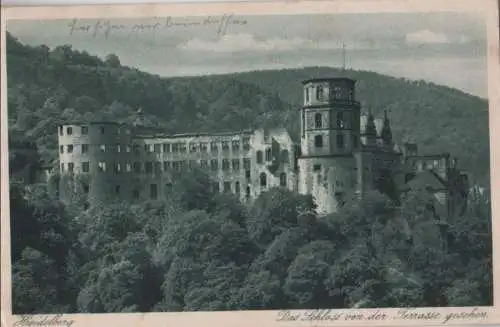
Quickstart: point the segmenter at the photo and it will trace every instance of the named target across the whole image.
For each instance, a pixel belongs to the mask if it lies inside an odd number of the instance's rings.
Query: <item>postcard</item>
[[[499,228],[498,220],[499,160],[500,95],[498,5],[496,1],[339,0],[330,1],[146,4],[2,8],[1,157],[2,326],[298,326],[473,326],[500,323],[498,308]]]

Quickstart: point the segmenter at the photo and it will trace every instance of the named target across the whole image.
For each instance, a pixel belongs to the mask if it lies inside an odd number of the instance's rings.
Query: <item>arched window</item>
[[[316,147],[320,148],[323,147],[323,139],[322,135],[316,135],[314,139],[315,144],[315,148]]]
[[[315,116],[315,128],[322,128],[322,117],[321,113],[316,113]]]
[[[258,150],[260,151],[257,151],[256,155],[256,159],[258,164],[262,164],[263,160],[263,155],[262,151]]]
[[[260,175],[260,183],[261,187],[266,187],[267,185],[267,177],[265,173],[263,171]]]
[[[287,178],[286,173],[282,172],[280,175],[280,186],[285,187],[287,186]]]

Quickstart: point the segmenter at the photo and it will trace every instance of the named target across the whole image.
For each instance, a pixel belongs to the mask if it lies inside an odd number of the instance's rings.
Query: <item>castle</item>
[[[234,193],[244,202],[251,201],[270,188],[282,187],[304,194],[311,194],[316,201],[318,214],[333,213],[342,205],[349,193],[361,196],[373,188],[395,188],[402,192],[417,187],[424,187],[434,194],[447,216],[452,215],[467,193],[467,175],[457,170],[456,161],[447,154],[424,156],[418,154],[416,144],[404,144],[401,148],[393,141],[389,118],[386,112],[383,119],[375,119],[372,114],[361,115],[361,107],[355,96],[355,80],[339,77],[307,80],[303,82],[304,100],[301,110],[301,126],[300,145],[294,143],[285,129],[242,131],[232,133],[188,134],[169,135],[143,124],[141,111],[133,124],[103,122],[66,124],[59,126],[59,162],[61,174],[86,176],[80,190],[91,202],[117,199],[135,201],[168,197],[176,174],[193,167],[199,167],[209,172],[213,178],[212,191]]]

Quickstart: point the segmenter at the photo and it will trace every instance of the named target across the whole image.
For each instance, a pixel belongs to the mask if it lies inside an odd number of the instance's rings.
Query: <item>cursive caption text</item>
[[[221,16],[211,16],[199,18],[178,18],[174,17],[156,18],[146,23],[125,24],[114,22],[111,20],[97,20],[93,22],[83,21],[74,18],[69,24],[69,34],[72,35],[79,33],[84,33],[89,34],[93,37],[102,36],[107,39],[115,33],[120,31],[129,35],[147,32],[154,32],[162,30],[178,28],[189,28],[196,27],[213,28],[218,37],[226,34],[230,26],[239,26],[248,24],[247,20],[237,18],[231,14],[225,14]]]
[[[49,315],[45,316],[41,315],[21,315],[20,320],[16,321],[13,325],[15,327],[42,327],[44,326],[57,327],[61,326],[66,327],[71,327],[75,322],[74,320],[63,318],[62,313],[57,315]]]
[[[329,309],[311,310],[299,313],[286,310],[279,312],[276,321],[288,322],[295,321],[322,321],[326,322],[343,321],[386,321],[391,320],[408,321],[412,320],[421,321],[430,321],[444,324],[457,321],[468,322],[471,320],[483,320],[488,318],[488,313],[477,308],[471,308],[471,309],[458,312],[448,313],[442,313],[437,311],[421,309],[399,309],[396,314],[390,314],[382,310],[378,310],[372,313],[367,314],[353,310],[346,311]]]

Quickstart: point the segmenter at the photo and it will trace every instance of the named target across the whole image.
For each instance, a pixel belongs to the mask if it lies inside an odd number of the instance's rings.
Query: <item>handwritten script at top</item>
[[[297,312],[286,310],[278,312],[278,316],[275,321],[287,322],[298,321],[322,321],[326,322],[347,321],[386,321],[390,320],[407,321],[413,320],[416,321],[422,321],[437,322],[443,324],[460,321],[465,322],[484,320],[488,318],[488,313],[477,308],[471,308],[458,312],[443,313],[436,310],[416,309],[399,309],[396,314],[386,312],[383,310],[376,310],[375,312],[367,313],[362,311],[350,310],[346,311],[342,310],[320,309],[321,310],[310,310],[303,312]]]
[[[82,21],[74,18],[69,24],[69,34],[73,35],[77,33],[86,33],[90,34],[94,37],[101,35],[108,39],[114,32],[124,32],[129,35],[136,33],[153,32],[167,29],[200,27],[209,28],[215,28],[215,33],[219,36],[224,36],[230,26],[244,25],[248,24],[247,20],[237,18],[231,14],[225,14],[221,16],[212,16],[197,18],[167,17],[163,18],[156,18],[144,23],[125,24],[123,23],[115,23],[111,20],[97,20],[94,22]]]

